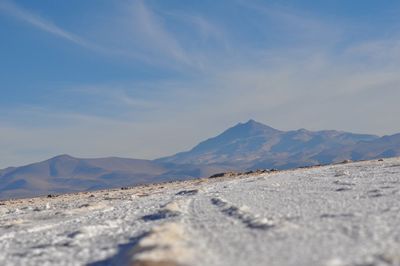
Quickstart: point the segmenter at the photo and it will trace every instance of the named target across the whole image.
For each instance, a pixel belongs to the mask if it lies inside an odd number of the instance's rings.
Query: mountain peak
[[[253,119],[250,119],[244,124],[254,124],[256,123],[261,124]]]
[[[239,125],[245,125],[250,127],[261,126],[267,126],[263,124],[252,119],[249,119],[247,122],[243,123],[239,123]]]
[[[280,131],[271,127],[256,121],[252,119],[251,119],[244,123],[240,123],[233,127],[227,130],[228,131],[232,130],[237,131],[246,131],[252,134],[265,133],[275,133]]]
[[[198,145],[194,147],[191,151],[198,153],[203,151],[217,149],[221,147],[226,147],[238,141],[246,142],[250,138],[258,136],[264,136],[262,137],[272,136],[281,132],[280,131],[251,119],[245,123],[239,123],[232,127],[228,129],[219,135],[202,142]]]
[[[56,156],[50,159],[51,160],[68,160],[77,159],[67,154],[62,154],[57,156]]]

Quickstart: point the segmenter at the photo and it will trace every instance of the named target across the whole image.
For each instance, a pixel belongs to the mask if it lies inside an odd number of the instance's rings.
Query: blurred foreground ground
[[[113,190],[0,202],[0,265],[297,265],[355,266],[368,265],[400,265],[400,159],[396,158],[382,161],[361,162],[287,171],[196,180],[138,187],[124,190]]]

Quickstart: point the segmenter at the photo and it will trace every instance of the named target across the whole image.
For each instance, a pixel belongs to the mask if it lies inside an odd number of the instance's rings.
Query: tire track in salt
[[[112,260],[107,262],[113,262],[117,265],[141,266],[145,265],[158,266],[173,266],[192,265],[194,262],[195,253],[192,247],[191,240],[188,233],[188,229],[184,222],[184,218],[187,213],[188,207],[192,200],[186,197],[197,194],[197,190],[182,191],[177,193],[176,196],[185,196],[176,198],[163,206],[155,212],[142,216],[141,220],[147,223],[157,222],[157,224],[148,231],[137,237],[134,241],[133,247],[121,254],[119,254]]]
[[[242,207],[236,206],[220,198],[211,198],[211,203],[219,208],[222,213],[230,217],[239,221],[249,228],[251,229],[264,230],[268,230],[275,227],[275,223],[274,223],[266,218],[262,218],[254,214]]]

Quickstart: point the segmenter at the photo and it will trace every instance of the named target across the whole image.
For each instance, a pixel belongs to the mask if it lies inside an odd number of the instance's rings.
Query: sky
[[[19,0],[0,0],[0,167],[21,165],[46,159],[59,154],[69,154],[79,157],[95,157],[114,156],[153,159],[189,149],[204,139],[217,135],[232,125],[252,119],[282,130],[305,128],[312,130],[332,129],[363,133],[386,135],[400,132],[400,30],[400,1],[349,0],[290,0],[286,1],[234,0],[211,1],[145,0],[112,1],[100,0],[39,1]]]

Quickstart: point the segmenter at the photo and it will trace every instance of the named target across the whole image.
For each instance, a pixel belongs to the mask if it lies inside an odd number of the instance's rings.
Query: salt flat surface
[[[38,198],[0,202],[0,265],[206,265],[315,265],[338,266],[400,265],[400,158],[363,162],[227,178],[205,179],[146,186],[129,189],[82,193],[48,198]]]

